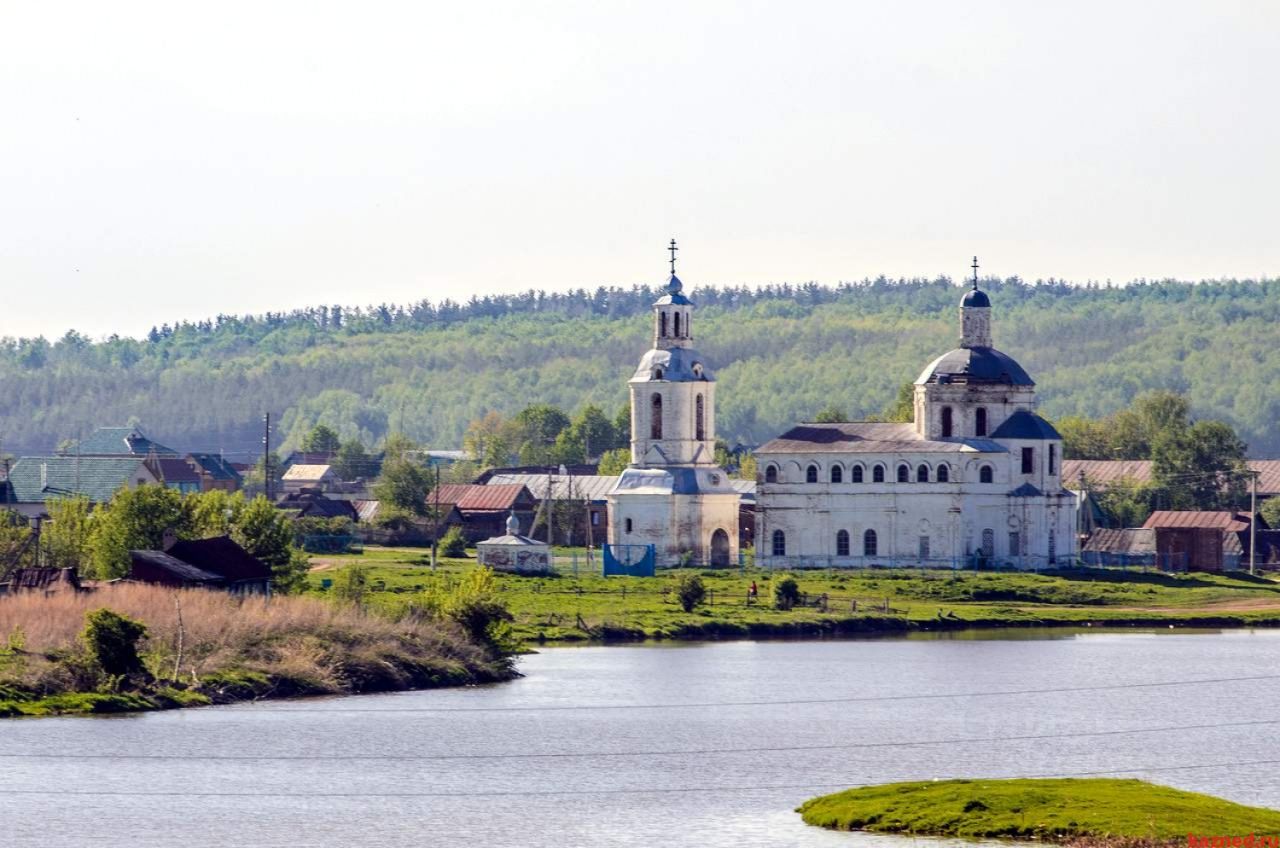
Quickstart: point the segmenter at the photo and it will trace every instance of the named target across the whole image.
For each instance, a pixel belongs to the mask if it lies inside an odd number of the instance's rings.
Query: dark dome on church
[[[941,356],[928,365],[917,380],[915,384],[938,383],[999,384],[1015,386],[1035,386],[1034,382],[1023,368],[1011,357],[993,348],[985,347],[957,348]]]
[[[976,288],[970,290],[963,296],[961,307],[980,308],[990,308],[991,304],[990,300],[986,293]]]

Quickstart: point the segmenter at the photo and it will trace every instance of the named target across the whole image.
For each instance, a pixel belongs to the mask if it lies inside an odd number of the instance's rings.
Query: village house
[[[11,469],[7,479],[0,484],[0,509],[10,509],[30,518],[47,516],[46,503],[51,499],[84,495],[92,505],[107,503],[121,488],[135,488],[140,485],[161,483],[161,477],[146,456],[76,456],[56,455],[21,457]]]
[[[1248,513],[1243,514],[1226,511],[1156,511],[1149,516],[1142,528],[1153,532],[1157,557],[1163,569],[1170,570],[1211,571],[1233,571],[1248,568],[1250,517]],[[1267,526],[1260,516],[1255,516],[1258,530],[1266,530]]]
[[[959,304],[961,346],[929,362],[914,384],[914,420],[910,423],[805,423],[756,449],[761,482],[757,490],[757,562],[769,567],[925,564],[948,567],[993,563],[1016,568],[1043,568],[1071,562],[1076,552],[1076,497],[1062,487],[1061,435],[1036,412],[1035,382],[1013,358],[993,347],[991,299],[977,287],[976,259],[974,283]]]
[[[185,457],[186,461],[200,477],[202,491],[219,490],[229,492],[239,491],[243,485],[242,475],[221,454],[201,453],[192,453]]]
[[[166,533],[162,551],[140,550],[130,551],[131,566],[128,579],[138,582],[185,588],[193,587],[219,589],[235,594],[270,594],[271,570],[267,565],[251,555],[227,535],[199,540],[178,540],[172,533]]]
[[[296,464],[289,467],[282,476],[282,484],[286,493],[297,493],[305,489],[320,491],[326,491],[342,482],[329,464]]]
[[[443,484],[428,495],[428,507],[439,509],[441,519],[455,509],[461,520],[462,533],[470,544],[488,538],[503,535],[508,517],[513,514],[526,526],[531,526],[536,508],[535,498],[523,484]]]
[[[33,594],[50,595],[62,592],[78,592],[83,590],[75,569],[70,568],[22,567],[11,570],[7,581],[0,583],[0,595]]]

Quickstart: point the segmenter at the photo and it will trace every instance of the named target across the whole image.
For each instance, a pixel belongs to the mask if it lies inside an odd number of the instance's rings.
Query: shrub
[[[512,616],[506,605],[497,595],[497,586],[492,569],[485,567],[477,567],[467,573],[453,589],[445,596],[440,606],[444,616],[461,626],[472,640],[489,648],[495,658],[506,657],[519,649],[519,642],[514,636],[510,623]]]
[[[776,585],[774,594],[775,608],[788,611],[800,602],[800,591],[796,579],[787,576]]]
[[[460,558],[465,556],[466,541],[460,528],[455,525],[449,528],[447,532],[440,538],[440,554],[445,557]]]
[[[86,625],[82,633],[82,639],[89,656],[108,676],[119,677],[146,673],[137,649],[137,642],[147,635],[147,627],[143,624],[102,607],[85,615]]]
[[[366,566],[359,564],[352,564],[338,573],[334,582],[334,593],[336,597],[342,600],[357,604],[362,604],[368,582],[368,570]]]
[[[705,587],[700,577],[696,575],[685,575],[680,581],[677,591],[677,597],[681,607],[686,613],[692,612],[694,608],[704,601],[706,594]]]

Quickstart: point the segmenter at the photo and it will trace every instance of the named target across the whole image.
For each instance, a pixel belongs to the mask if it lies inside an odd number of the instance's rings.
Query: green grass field
[[[782,610],[773,608],[773,586],[787,574],[762,570],[698,571],[708,591],[707,603],[686,614],[677,604],[674,590],[685,570],[662,571],[654,578],[600,577],[598,556],[593,570],[587,570],[584,551],[557,550],[563,573],[569,556],[578,554],[578,574],[531,578],[500,573],[499,586],[514,616],[517,634],[527,641],[632,640],[651,638],[690,639],[963,629],[967,627],[1125,625],[1233,626],[1280,624],[1280,583],[1266,577],[1083,570],[1050,574],[891,570],[791,572],[812,605],[825,593],[827,604]],[[361,554],[314,556],[308,591],[332,595],[322,581],[339,582],[341,571],[356,563],[366,567],[368,581],[365,603],[392,612],[402,611],[428,593],[450,586],[475,560],[444,559],[436,571],[429,569],[429,550],[369,547]],[[754,579],[759,600],[748,604],[746,592]]]
[[[806,823],[827,828],[970,838],[1029,838],[1057,842],[1112,844],[1130,840],[1187,845],[1187,834],[1239,836],[1280,834],[1280,811],[1244,806],[1209,796],[1128,779],[1015,779],[1011,780],[959,780],[889,784],[851,789],[809,800],[798,809]]]

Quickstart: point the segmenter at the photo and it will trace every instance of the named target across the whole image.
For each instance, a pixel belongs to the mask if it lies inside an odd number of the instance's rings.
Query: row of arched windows
[[[654,440],[663,440],[663,402],[661,394],[655,393],[651,397],[650,424],[650,438]],[[704,399],[702,394],[698,394],[695,399],[695,439],[701,441],[706,440],[705,411]]]
[[[876,531],[868,528],[863,534],[862,538],[863,546],[862,555],[869,557],[878,556],[878,537]],[[771,536],[771,551],[773,556],[786,556],[786,533],[780,529],[775,529]],[[850,556],[850,535],[847,530],[841,529],[836,533],[836,555],[841,557]]]
[[[664,311],[658,313],[658,334],[660,338],[682,338],[688,335],[689,331],[689,321],[686,321],[682,329],[682,317],[680,312],[676,311],[671,313],[671,325],[673,332],[668,336],[668,313]]]
[[[941,437],[950,438],[954,433],[953,410],[949,405],[941,409]],[[986,409],[980,407],[975,410],[973,436],[978,437],[986,437],[988,428]]]
[[[896,467],[896,482],[903,483],[916,482],[920,483],[935,482],[944,483],[951,482],[952,472],[950,466],[942,463],[932,470],[928,464],[921,463],[913,470],[910,465],[903,463]],[[865,483],[866,471],[863,465],[854,463],[849,470],[849,483]],[[840,464],[835,464],[829,470],[828,479],[830,483],[845,483],[845,470]],[[818,465],[812,463],[807,466],[805,473],[805,483],[820,483],[821,472]],[[778,466],[771,464],[765,468],[765,483],[776,483],[782,481]],[[886,481],[886,467],[882,464],[876,464],[871,469],[871,482],[882,483]],[[994,469],[989,465],[983,465],[979,471],[979,483],[992,483],[994,478]]]

